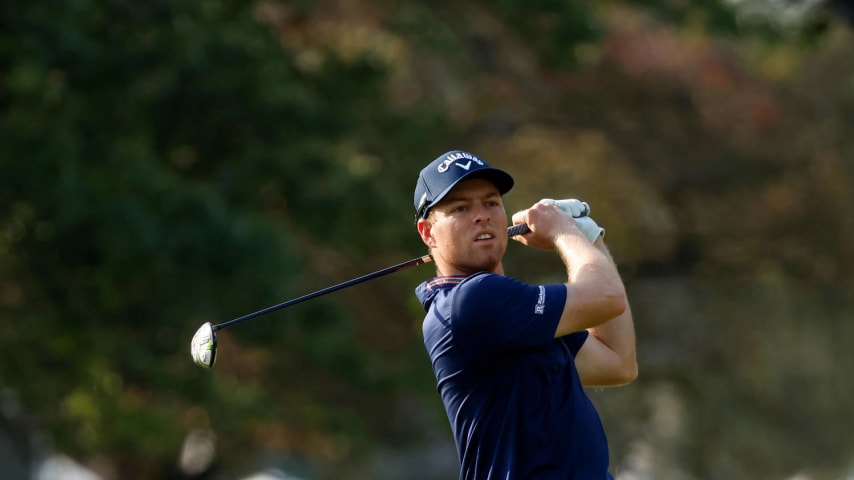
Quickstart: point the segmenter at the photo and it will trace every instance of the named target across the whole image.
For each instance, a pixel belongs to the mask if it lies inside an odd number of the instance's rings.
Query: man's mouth
[[[494,238],[494,235],[488,233],[484,233],[477,236],[476,239],[478,241],[484,240],[488,240]]]

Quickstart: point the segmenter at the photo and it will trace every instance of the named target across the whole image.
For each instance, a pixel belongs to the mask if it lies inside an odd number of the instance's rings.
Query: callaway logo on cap
[[[514,181],[512,177],[504,171],[492,167],[475,155],[464,151],[454,150],[442,154],[421,170],[416,186],[414,196],[414,204],[416,211],[416,218],[426,218],[431,208],[443,198],[461,181],[474,178],[484,178],[492,182],[502,195],[506,193],[512,188]]]

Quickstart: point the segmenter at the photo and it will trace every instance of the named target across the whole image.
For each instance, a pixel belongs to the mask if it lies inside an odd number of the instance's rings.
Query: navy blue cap
[[[416,212],[416,218],[426,218],[431,208],[440,201],[461,181],[474,178],[483,178],[492,182],[498,189],[502,196],[514,186],[514,180],[510,175],[502,170],[494,168],[478,157],[470,153],[459,150],[454,150],[442,154],[420,171],[414,194],[414,204]]]

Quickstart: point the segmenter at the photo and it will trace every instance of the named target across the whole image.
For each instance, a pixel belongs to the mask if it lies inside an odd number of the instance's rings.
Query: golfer
[[[513,224],[526,223],[531,232],[513,238],[529,247],[556,251],[567,272],[566,283],[543,285],[529,284],[505,275],[502,259],[506,251],[508,219],[501,198],[515,183],[510,175],[465,151],[450,151],[438,157],[420,172],[414,195],[417,230],[435,262],[438,276],[417,286],[416,293],[426,312],[423,327],[424,340],[453,432],[461,466],[460,480],[527,480],[610,479],[608,446],[603,424],[582,386],[606,386],[630,383],[637,375],[633,322],[621,278],[605,246],[602,229],[589,217],[575,219],[550,202],[541,202],[512,216]]]

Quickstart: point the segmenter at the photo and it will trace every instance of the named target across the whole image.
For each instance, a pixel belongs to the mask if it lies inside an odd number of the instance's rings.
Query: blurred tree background
[[[456,479],[458,462],[420,335],[421,310],[411,291],[434,271],[427,266],[395,274],[222,331],[216,368],[206,372],[190,362],[189,339],[202,322],[218,323],[414,257],[425,251],[412,226],[411,194],[419,168],[445,150],[464,148],[513,173],[518,185],[505,199],[509,214],[545,197],[588,200],[627,282],[635,314],[641,377],[628,388],[590,391],[601,412],[612,445],[612,469],[617,479],[839,479],[854,475],[852,380],[854,289],[854,62],[849,1],[586,2],[566,0],[446,2],[400,1],[73,0],[2,5],[0,15],[0,468],[6,478],[26,478],[45,457],[59,452],[103,478],[238,478],[272,467],[309,479]],[[506,271],[530,282],[559,281],[562,270],[553,256],[510,243]]]

